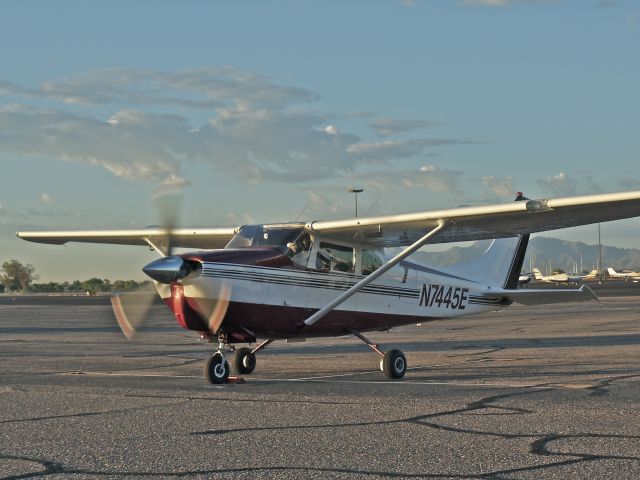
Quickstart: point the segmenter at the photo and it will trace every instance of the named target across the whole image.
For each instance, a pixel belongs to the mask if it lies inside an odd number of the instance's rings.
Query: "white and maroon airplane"
[[[53,244],[80,242],[150,246],[164,256],[142,268],[155,282],[156,289],[182,327],[219,340],[218,349],[206,364],[205,375],[211,383],[227,383],[230,371],[224,347],[234,350],[233,365],[238,373],[246,374],[255,370],[256,354],[273,340],[326,336],[355,335],[381,356],[380,368],[388,378],[403,378],[407,367],[406,357],[396,348],[385,352],[362,334],[371,331],[384,331],[397,326],[484,312],[516,302],[530,304],[591,300],[597,298],[586,285],[576,289],[516,289],[530,233],[640,216],[640,191],[550,199],[517,201],[501,204],[332,221],[254,225],[226,228],[153,228],[133,230],[20,232],[16,235],[30,241]],[[483,255],[472,261],[438,269],[412,262],[409,256],[425,244],[476,240],[495,239]],[[117,319],[126,336],[132,336],[142,316],[127,314],[125,302],[112,298]],[[401,252],[389,259],[384,252],[389,247],[401,247]],[[172,247],[195,249],[192,253],[172,254]],[[233,348],[237,343],[258,344],[254,347]]]

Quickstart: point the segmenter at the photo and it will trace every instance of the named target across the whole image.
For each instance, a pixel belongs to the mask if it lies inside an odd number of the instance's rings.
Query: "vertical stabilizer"
[[[494,240],[481,256],[468,262],[462,262],[442,269],[442,270],[471,280],[506,289],[512,289],[517,288],[520,273],[529,239],[529,235],[522,235],[517,237],[497,239]]]
[[[522,267],[530,235],[525,234],[517,237],[509,238],[495,239],[484,253],[479,258],[472,261],[451,266],[446,270],[461,275],[471,279],[506,289],[513,289],[517,288]],[[518,191],[515,201],[525,201],[530,200]]]

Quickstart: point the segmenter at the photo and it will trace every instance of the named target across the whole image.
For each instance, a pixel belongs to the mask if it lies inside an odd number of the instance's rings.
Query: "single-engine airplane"
[[[387,330],[397,326],[485,312],[517,302],[527,304],[591,300],[597,297],[586,285],[576,289],[516,289],[530,233],[640,216],[640,191],[535,200],[520,197],[514,202],[394,215],[336,220],[253,225],[225,228],[174,228],[172,222],[165,222],[165,227],[133,230],[18,232],[18,237],[29,241],[53,244],[80,242],[150,246],[163,256],[142,268],[154,281],[156,289],[181,326],[218,342],[218,348],[205,366],[205,377],[212,383],[227,383],[230,371],[226,353],[232,349],[234,369],[242,375],[254,371],[257,353],[274,340],[327,336],[355,335],[381,356],[380,368],[389,379],[403,378],[407,368],[406,358],[399,349],[383,350],[364,336],[366,332]],[[444,268],[433,268],[411,261],[409,256],[425,244],[476,240],[495,239],[479,258]],[[113,298],[115,314],[126,336],[133,335],[143,315],[128,313],[125,298]],[[390,247],[402,248],[396,255],[387,257],[384,250]],[[173,254],[174,246],[197,250],[187,253]],[[233,348],[233,344],[256,343],[254,347]]]
[[[576,285],[584,279],[584,275],[574,274],[569,274],[562,272],[544,276],[538,268],[533,269],[534,278],[538,281],[547,283],[566,284],[570,285],[572,284]]]
[[[616,271],[614,268],[608,266],[607,271],[610,277],[613,278],[623,279],[626,281],[632,280],[630,281],[636,282],[640,281],[640,273],[634,271],[628,270],[624,270],[621,272]]]

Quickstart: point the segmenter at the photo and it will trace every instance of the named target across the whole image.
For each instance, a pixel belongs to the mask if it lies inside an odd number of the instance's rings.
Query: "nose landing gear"
[[[229,365],[222,351],[218,350],[207,362],[205,365],[204,373],[207,380],[212,384],[223,384],[228,382],[230,370]]]
[[[204,374],[205,378],[212,384],[239,383],[244,382],[243,377],[238,377],[230,376],[230,371],[229,362],[225,359],[224,350],[225,345],[229,346],[227,338],[225,334],[220,334],[218,338],[219,342],[218,351],[205,363]],[[247,347],[235,349],[233,354],[232,361],[235,371],[239,374],[248,374],[253,372],[256,366],[256,353],[263,349],[273,341],[273,339],[267,339],[252,349]]]

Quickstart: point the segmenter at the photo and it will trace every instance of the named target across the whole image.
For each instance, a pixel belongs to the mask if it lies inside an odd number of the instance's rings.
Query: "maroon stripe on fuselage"
[[[317,310],[306,308],[235,302],[230,302],[223,325],[224,330],[230,333],[251,331],[258,337],[282,338],[300,336],[304,337],[321,336],[333,336],[342,335],[352,331],[362,332],[387,330],[398,326],[429,321],[439,319],[420,316],[397,315],[366,312],[335,310],[329,313],[318,322],[310,327],[304,327],[304,321]]]

